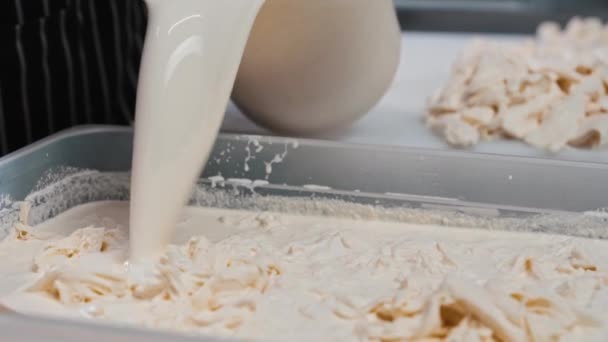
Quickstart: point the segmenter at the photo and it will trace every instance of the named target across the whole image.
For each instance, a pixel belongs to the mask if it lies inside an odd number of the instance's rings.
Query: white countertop
[[[382,101],[365,117],[343,130],[315,138],[357,143],[428,148],[435,149],[451,149],[442,139],[436,136],[425,127],[422,118],[428,96],[441,86],[448,76],[452,62],[468,42],[476,37],[469,34],[420,33],[408,32],[403,35],[403,48],[401,65],[394,83]],[[590,151],[586,150],[566,149],[557,154],[550,154],[517,141],[499,140],[481,143],[469,150],[477,152],[598,162],[608,163],[608,149]],[[257,126],[241,114],[234,106],[230,104],[221,131],[228,132],[255,134],[269,134],[271,133]],[[517,41],[526,38],[522,36],[484,35],[480,37],[509,41]]]

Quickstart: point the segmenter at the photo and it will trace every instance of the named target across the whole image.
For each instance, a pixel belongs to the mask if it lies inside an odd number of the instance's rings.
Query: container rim
[[[475,152],[463,150],[426,148],[346,142],[308,138],[274,136],[270,135],[258,135],[224,132],[220,132],[217,137],[229,141],[235,141],[250,137],[273,143],[284,143],[290,141],[297,141],[313,147],[351,148],[355,147],[362,150],[372,151],[399,152],[424,155],[431,157],[460,157],[470,159],[502,161],[532,163],[548,166],[557,166],[581,167],[608,170],[608,163],[598,162],[565,160],[546,157],[532,157],[493,153]],[[29,145],[23,147],[0,158],[0,167],[14,160],[42,149],[56,142],[67,138],[98,133],[124,133],[128,134],[133,132],[133,127],[110,125],[80,125],[57,132]]]

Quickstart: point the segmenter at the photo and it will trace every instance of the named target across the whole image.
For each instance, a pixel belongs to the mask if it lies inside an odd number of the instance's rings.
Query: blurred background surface
[[[550,20],[565,24],[572,16],[595,16],[604,19],[608,19],[608,1],[604,0],[395,0],[403,29],[412,30],[466,32],[532,33],[540,22]]]
[[[146,7],[143,0],[0,0],[0,129],[0,155],[13,151],[55,132],[75,125],[92,124],[131,124],[133,116],[140,55],[146,27]],[[403,31],[403,41],[401,65],[393,85],[382,101],[365,117],[351,126],[315,138],[362,143],[445,149],[450,148],[426,128],[422,119],[427,99],[448,77],[452,62],[473,38],[515,42],[530,38],[539,23],[550,20],[564,24],[574,16],[593,16],[608,21],[608,0],[394,0]],[[545,153],[511,141],[497,141],[477,145],[472,151],[545,157]],[[232,104],[228,109],[222,131],[254,134],[272,134],[249,121]],[[608,151],[573,151],[550,157],[608,162]]]

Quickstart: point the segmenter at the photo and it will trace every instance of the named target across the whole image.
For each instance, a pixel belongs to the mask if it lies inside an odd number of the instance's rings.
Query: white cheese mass
[[[555,23],[544,23],[539,28],[536,38],[520,44],[500,44],[489,41],[479,40],[470,44],[455,63],[447,83],[430,99],[426,119],[428,126],[445,138],[448,143],[461,147],[471,146],[483,140],[503,137],[521,140],[533,146],[555,152],[568,145],[583,148],[595,148],[608,144],[608,26],[604,26],[600,20],[573,18],[563,31]]]
[[[128,204],[121,202],[97,202],[76,207],[36,227],[19,223],[0,244],[0,302],[6,309],[25,314],[41,314],[65,318],[107,321],[188,333],[272,340],[309,341],[604,341],[608,333],[608,242],[554,235],[496,232],[425,225],[189,207],[180,218],[175,239],[143,277],[134,278],[128,267]]]

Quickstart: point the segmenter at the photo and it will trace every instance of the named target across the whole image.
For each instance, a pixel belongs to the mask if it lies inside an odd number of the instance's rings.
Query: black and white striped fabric
[[[146,24],[146,9],[143,0],[1,0],[0,8],[0,154],[6,154],[57,131],[74,125],[95,123],[116,124],[130,124],[133,117],[138,71]]]

